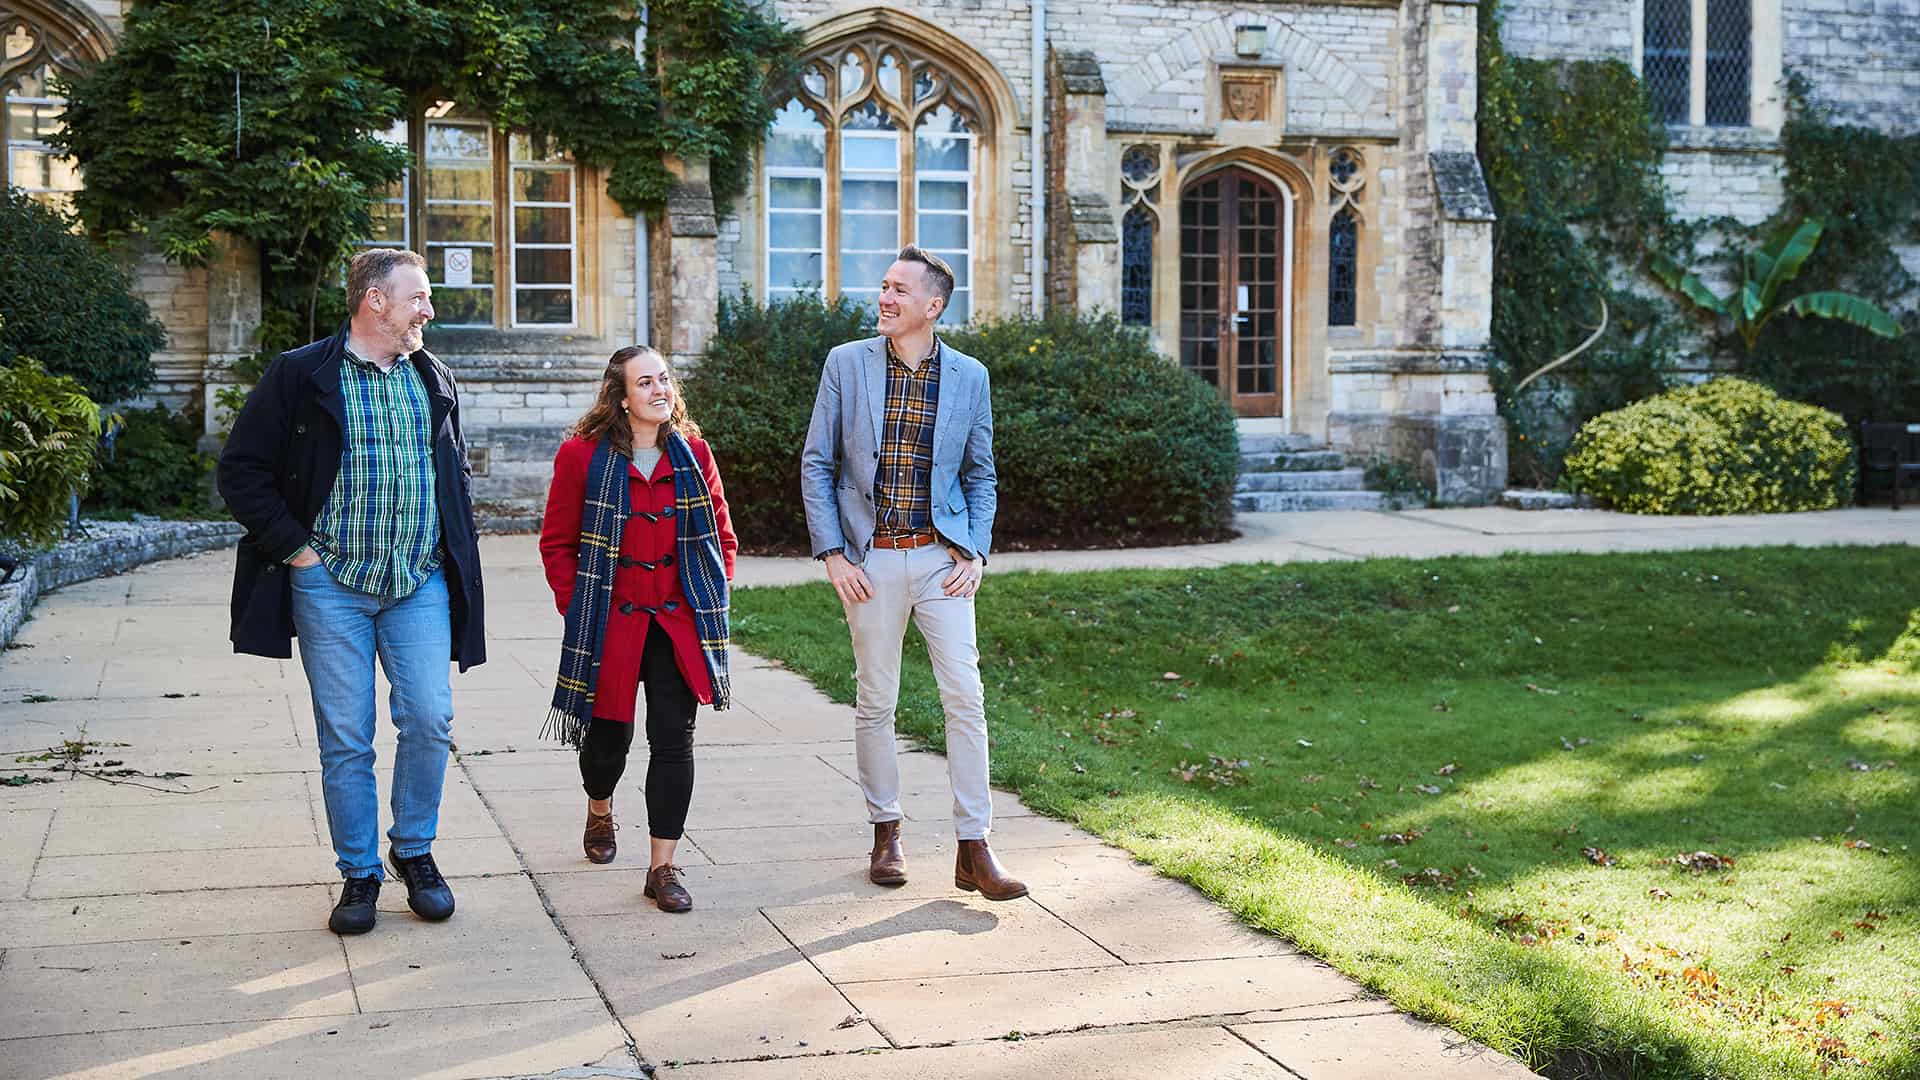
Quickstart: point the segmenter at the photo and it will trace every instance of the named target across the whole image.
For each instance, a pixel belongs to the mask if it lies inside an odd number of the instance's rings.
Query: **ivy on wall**
[[[1509,429],[1510,471],[1515,482],[1548,487],[1557,480],[1568,441],[1581,420],[1663,390],[1681,325],[1672,303],[1646,284],[1641,268],[1649,250],[1687,250],[1692,238],[1672,217],[1658,167],[1666,148],[1665,129],[1654,121],[1644,89],[1628,64],[1615,61],[1542,61],[1510,56],[1501,41],[1499,3],[1483,2],[1479,10],[1479,155],[1496,207],[1492,317],[1493,385]],[[1608,329],[1580,359],[1515,395],[1515,383],[1583,342],[1598,326],[1604,299]]]
[[[584,164],[606,169],[609,194],[628,212],[658,212],[671,187],[664,155],[712,158],[714,195],[723,204],[743,189],[748,159],[773,115],[766,87],[791,76],[796,36],[748,0],[661,0],[650,7],[646,53],[637,64],[632,49],[637,20],[630,5],[599,0],[355,0],[156,0],[133,7],[117,51],[70,87],[64,145],[88,173],[76,205],[92,230],[108,236],[145,232],[171,261],[194,264],[212,256],[216,230],[259,245],[263,257],[264,343],[269,351],[308,338],[338,316],[337,269],[357,239],[369,235],[369,204],[407,167],[406,155],[377,138],[398,118],[414,117],[435,100],[452,100],[488,115],[499,129],[527,129]]]
[[[1786,85],[1789,117],[1781,132],[1786,200],[1771,222],[1749,231],[1754,238],[1781,224],[1816,216],[1826,222],[1826,232],[1795,283],[1803,291],[1835,289],[1868,298],[1900,318],[1906,332],[1897,339],[1883,339],[1842,324],[1813,319],[1777,319],[1744,362],[1744,372],[1792,399],[1818,404],[1841,414],[1854,429],[1862,419],[1920,421],[1920,305],[1915,305],[1917,281],[1903,265],[1895,245],[1920,245],[1920,133],[1901,136],[1835,121],[1831,111],[1816,99],[1805,77],[1793,74]]]

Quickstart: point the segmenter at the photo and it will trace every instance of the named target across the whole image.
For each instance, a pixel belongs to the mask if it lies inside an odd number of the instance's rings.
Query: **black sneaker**
[[[389,862],[405,883],[408,890],[408,905],[415,914],[428,921],[442,921],[451,917],[455,909],[454,896],[429,853],[409,858],[401,858],[391,848],[388,854]]]
[[[382,882],[379,877],[347,877],[343,882],[341,896],[329,919],[329,930],[340,935],[352,935],[365,933],[374,927],[377,915],[376,906]]]

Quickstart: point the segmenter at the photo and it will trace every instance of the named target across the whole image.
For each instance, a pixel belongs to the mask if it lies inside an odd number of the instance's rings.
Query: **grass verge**
[[[1920,817],[1920,609],[1914,608],[1920,553],[1895,547],[1575,555],[991,576],[979,599],[981,652],[994,740],[994,777],[1037,808],[1077,822],[1196,886],[1252,924],[1282,934],[1410,1010],[1451,1025],[1556,1077],[1803,1077],[1835,1071],[1874,1080],[1920,1076]],[[741,647],[785,662],[841,702],[854,695],[850,651],[839,606],[824,584],[738,593],[734,628]],[[940,707],[921,643],[908,642],[900,729],[941,746]]]

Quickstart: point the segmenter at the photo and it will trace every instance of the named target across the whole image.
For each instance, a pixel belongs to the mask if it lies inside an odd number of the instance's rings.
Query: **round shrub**
[[[43,543],[56,540],[67,517],[71,492],[85,488],[101,423],[99,410],[73,379],[48,374],[35,360],[21,357],[0,368],[0,539]]]
[[[1233,414],[1213,390],[1152,350],[1141,333],[1122,327],[1115,318],[1056,314],[1044,320],[1013,320],[942,331],[944,341],[984,362],[991,372],[999,495],[994,541],[998,547],[1100,545],[1213,539],[1227,532],[1238,462]],[[865,309],[843,299],[830,304],[803,297],[762,309],[746,298],[723,300],[719,332],[684,387],[691,413],[710,439],[721,468],[736,530],[750,549],[800,549],[808,543],[797,467],[825,355],[833,346],[875,334]]]
[[[1733,377],[1668,392],[1593,418],[1580,430],[1566,459],[1567,472],[1582,488],[1616,510],[1655,514],[1712,514],[1827,510],[1849,503],[1855,479],[1854,451],[1841,416],[1827,410],[1783,399],[1762,385]]]
[[[191,415],[171,413],[163,404],[151,408],[126,411],[120,415],[124,425],[115,437],[110,460],[104,448],[94,470],[89,507],[155,514],[201,510],[204,504],[201,483],[213,465],[212,458],[196,449],[201,427]]]
[[[150,356],[165,345],[165,333],[143,300],[133,294],[129,275],[111,258],[74,230],[72,220],[17,192],[0,193],[0,347],[0,364],[11,364],[18,355],[38,358],[50,373],[76,378],[90,398],[101,404],[123,399],[147,387],[155,376]]]

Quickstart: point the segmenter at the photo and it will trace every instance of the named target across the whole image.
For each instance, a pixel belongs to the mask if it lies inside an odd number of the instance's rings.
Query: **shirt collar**
[[[942,343],[936,333],[933,337],[929,351],[924,358],[920,367],[914,374],[923,374],[935,366],[937,362]],[[896,352],[891,338],[885,338],[887,355],[890,363],[898,363],[904,368],[905,364]]]
[[[356,353],[351,347],[343,346],[343,354],[346,359],[364,368],[369,369],[377,373],[385,373],[378,365]],[[390,370],[406,357],[396,355],[395,365],[389,365],[385,372]]]

